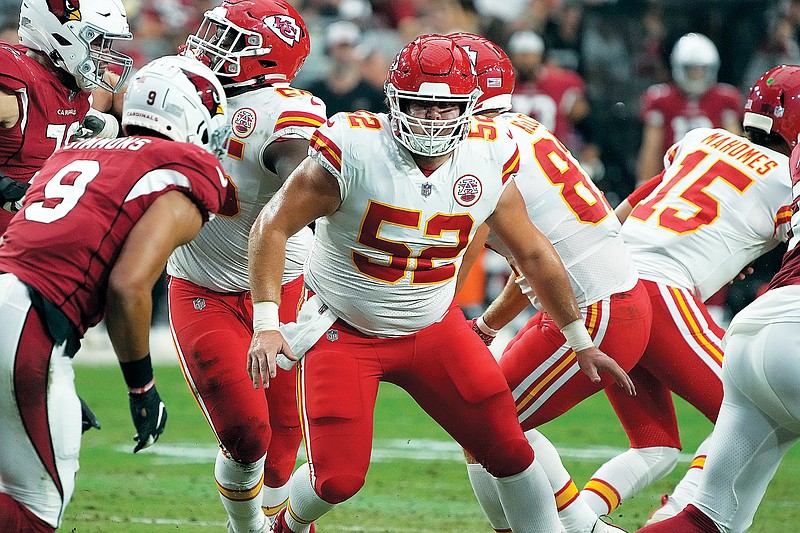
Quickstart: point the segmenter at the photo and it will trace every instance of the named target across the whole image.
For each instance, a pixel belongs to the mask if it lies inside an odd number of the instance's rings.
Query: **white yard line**
[[[380,439],[373,442],[372,461],[377,462],[397,460],[438,461],[446,460],[448,461],[463,462],[463,452],[460,446],[451,441],[441,441],[422,439]],[[181,443],[172,445],[159,443],[140,452],[159,456],[158,462],[164,464],[189,463],[213,463],[217,454],[217,448],[212,445],[200,445],[193,443]],[[607,460],[625,451],[627,449],[602,446],[578,448],[566,447],[555,445],[563,459],[590,461]],[[693,459],[693,454],[680,453],[679,462],[688,463]],[[116,448],[121,453],[130,454],[128,445],[121,445]],[[297,456],[304,459],[302,447]]]

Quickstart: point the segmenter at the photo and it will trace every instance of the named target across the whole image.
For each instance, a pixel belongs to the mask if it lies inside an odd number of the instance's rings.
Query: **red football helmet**
[[[245,85],[262,82],[288,82],[292,80],[310,52],[310,41],[304,21],[293,7],[283,0],[225,0],[218,6],[204,14],[204,19],[195,35],[188,36],[183,53],[207,58],[211,68],[220,77],[224,86]]]
[[[506,53],[494,43],[484,37],[469,33],[462,32],[448,35],[460,46],[466,50],[475,68],[478,79],[478,83],[482,93],[475,108],[475,112],[490,110],[496,110],[502,113],[512,108],[511,99],[515,83],[515,77],[512,64]]]
[[[743,126],[756,128],[769,133],[778,133],[792,149],[797,144],[800,133],[800,66],[788,65],[782,65],[769,70],[757,80],[751,89],[746,102],[743,122]]]
[[[418,37],[399,52],[388,72],[385,89],[391,113],[392,131],[397,140],[412,152],[420,155],[431,156],[443,155],[455,149],[458,144],[466,138],[469,132],[469,121],[481,92],[478,86],[474,68],[466,51],[449,38],[441,35],[430,34]],[[411,101],[458,104],[462,113],[455,119],[424,119],[411,116],[406,112]]]

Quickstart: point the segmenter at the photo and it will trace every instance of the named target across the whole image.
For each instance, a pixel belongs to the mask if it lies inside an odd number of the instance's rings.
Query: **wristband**
[[[561,328],[561,333],[565,336],[567,344],[571,347],[574,352],[580,351],[595,345],[585,326],[582,319],[577,319]]]
[[[136,394],[141,394],[154,387],[154,380],[152,364],[150,354],[147,354],[147,356],[140,360],[128,362],[120,362],[122,373],[128,387],[129,393]]]
[[[482,314],[476,321],[476,325],[481,332],[487,335],[494,337],[498,334],[499,330],[495,330],[487,325]]]
[[[253,302],[253,332],[271,330],[277,330],[279,327],[279,307],[277,303],[269,301],[262,302]]]

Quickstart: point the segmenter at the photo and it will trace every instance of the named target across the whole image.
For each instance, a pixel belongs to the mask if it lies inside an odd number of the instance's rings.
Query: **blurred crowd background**
[[[704,33],[716,44],[720,57],[718,80],[736,87],[744,98],[753,82],[766,70],[781,63],[800,64],[798,29],[800,25],[800,0],[659,0],[288,0],[303,15],[311,37],[311,54],[292,85],[311,91],[326,101],[329,113],[361,109],[384,112],[383,80],[395,53],[406,43],[421,33],[467,31],[488,36],[511,54],[516,69],[518,86],[535,82],[540,65],[559,73],[562,87],[572,87],[551,111],[553,123],[548,124],[581,162],[613,206],[626,197],[636,186],[637,159],[643,129],[639,113],[642,95],[649,85],[671,81],[670,52],[677,39],[688,32]],[[134,57],[136,67],[162,55],[172,54],[198,26],[205,11],[219,2],[204,0],[124,0],[134,37],[127,52]],[[472,283],[460,297],[467,314],[477,314],[503,288],[508,272],[503,259],[487,254]],[[722,322],[749,302],[778,266],[782,249],[761,258],[751,279],[733,285],[718,303]],[[0,38],[15,42],[20,0],[0,0]],[[514,101],[517,112],[538,105],[534,96]]]

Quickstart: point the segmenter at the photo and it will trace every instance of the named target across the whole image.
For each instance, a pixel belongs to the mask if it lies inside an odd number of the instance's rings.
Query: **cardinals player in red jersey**
[[[741,96],[734,86],[716,82],[720,59],[716,47],[709,38],[701,34],[689,33],[680,38],[675,45],[670,56],[673,81],[667,84],[657,84],[648,88],[642,98],[640,113],[644,128],[638,159],[637,183],[642,184],[662,170],[662,158],[669,147],[682,138],[690,130],[701,127],[712,128],[723,128],[738,135],[741,131]]]
[[[131,415],[137,433],[134,453],[154,443],[165,428],[166,411],[155,386],[149,354],[151,291],[172,250],[192,239],[212,213],[233,214],[232,187],[217,159],[229,132],[225,95],[210,69],[189,58],[165,57],[142,68],[127,90],[122,123],[129,137],[117,139],[95,138],[73,142],[55,153],[42,168],[0,245],[0,319],[4,327],[0,347],[0,375],[5,385],[0,390],[0,531],[50,532],[59,526],[74,489],[81,435],[81,407],[74,388],[72,361],[84,332],[104,318],[128,388]]]
[[[767,291],[733,318],[723,339],[725,352],[722,368],[724,395],[718,418],[708,445],[708,457],[698,486],[690,503],[675,516],[641,529],[641,533],[737,533],[746,531],[752,525],[754,516],[783,457],[800,439],[800,246],[800,214],[796,208],[800,203],[800,149],[796,146],[792,152],[789,165],[793,192],[791,229],[788,247],[781,267],[770,283]],[[787,97],[787,112],[797,104]],[[798,124],[800,114],[789,119]]]
[[[428,35],[416,38],[399,52],[389,71],[385,87],[390,114],[337,113],[314,133],[308,157],[260,213],[251,233],[249,263],[254,309],[254,334],[247,365],[255,387],[274,378],[278,353],[283,367],[298,359],[298,393],[308,461],[291,476],[288,506],[279,513],[273,531],[307,531],[310,524],[361,489],[369,466],[375,400],[381,380],[399,385],[493,475],[510,526],[518,531],[552,533],[561,529],[551,488],[517,421],[512,396],[488,348],[473,333],[453,300],[459,263],[478,226],[486,221],[516,256],[520,270],[529,275],[537,295],[559,325],[570,330],[584,368],[594,381],[600,381],[599,371],[609,370],[620,383],[630,385],[624,372],[590,340],[564,268],[551,244],[526,217],[524,202],[512,178],[520,161],[516,145],[494,140],[511,134],[501,125],[488,120],[477,124],[470,117],[481,92],[467,52],[446,36]],[[279,307],[286,238],[317,219],[314,246],[304,269],[305,281],[313,295],[302,305],[297,322],[279,326]]]
[[[76,134],[89,109],[90,91],[99,88],[112,92],[123,86],[132,66],[131,58],[112,49],[117,41],[132,39],[121,0],[22,0],[19,30],[20,46],[0,42],[0,145],[0,206],[0,236],[4,232],[33,175],[41,168],[47,158]],[[111,85],[105,75],[108,66],[115,66],[121,73],[117,84]]]
[[[520,153],[520,168],[515,180],[527,207],[527,215],[552,243],[567,270],[587,328],[600,348],[613,356],[623,368],[631,369],[640,358],[649,334],[651,311],[646,291],[639,281],[629,252],[620,235],[621,226],[602,194],[573,157],[543,125],[520,113],[509,112],[514,90],[514,70],[505,52],[489,40],[473,34],[459,33],[450,35],[473,59],[482,93],[475,114],[506,124]],[[518,419],[536,454],[541,460],[555,494],[560,517],[567,533],[600,533],[621,530],[602,521],[594,511],[578,498],[578,490],[551,443],[535,428],[559,416],[589,396],[612,384],[611,378],[595,384],[579,371],[579,362],[561,332],[545,312],[535,315],[506,347],[499,362],[517,406]],[[523,275],[513,274],[503,291],[479,318],[470,323],[488,345],[496,334],[530,304],[540,307],[531,293],[529,281]],[[467,456],[469,477],[477,497],[494,529],[503,532],[509,528],[490,476],[473,458]],[[468,249],[458,277],[463,280],[485,241],[488,247],[503,255],[515,269],[515,259],[484,226]]]
[[[722,129],[699,128],[689,132],[668,151],[663,173],[642,186],[616,209],[623,222],[622,234],[649,293],[654,314],[650,340],[639,364],[630,372],[639,392],[635,402],[608,388],[607,393],[631,441],[631,448],[603,465],[587,484],[582,496],[598,512],[606,512],[654,480],[656,472],[667,472],[674,467],[681,444],[671,393],[678,394],[714,423],[718,416],[723,395],[723,331],[709,314],[705,301],[729,281],[740,276],[754,260],[788,239],[792,197],[788,158],[800,135],[800,66],[780,66],[765,73],[752,87],[743,110],[744,137],[736,136]],[[650,524],[675,514],[689,502],[702,475],[709,444],[708,439],[700,445],[686,475],[648,520]]]
[[[544,41],[538,34],[527,31],[514,33],[509,40],[509,53],[516,75],[516,87],[512,96],[512,111],[530,116],[542,124],[570,149],[577,149],[580,143],[574,126],[589,114],[589,106],[585,94],[585,82],[577,73],[544,61]]]
[[[233,217],[218,217],[205,226],[196,239],[175,251],[168,263],[170,324],[184,375],[220,445],[213,475],[233,533],[264,531],[268,526],[265,515],[272,519],[288,498],[288,485],[302,437],[297,409],[295,372],[281,372],[266,390],[254,390],[245,369],[247,351],[252,335],[252,303],[249,291],[247,251],[249,231],[258,213],[307,154],[310,136],[326,119],[325,105],[311,94],[289,86],[310,51],[309,36],[301,16],[284,0],[227,0],[208,12],[195,35],[189,36],[185,52],[207,61],[218,75],[227,94],[233,128],[222,167],[237,185],[238,210]],[[290,239],[282,277],[280,321],[294,322],[303,289],[302,266],[311,247],[312,232],[308,227]]]

